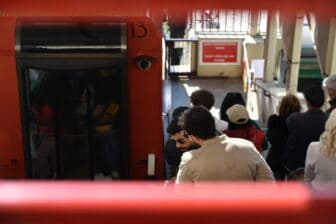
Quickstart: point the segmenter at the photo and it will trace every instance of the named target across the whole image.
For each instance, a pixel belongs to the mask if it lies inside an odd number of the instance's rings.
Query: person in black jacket
[[[274,114],[269,117],[268,122],[268,127],[266,135],[271,145],[269,153],[267,156],[266,160],[273,172],[276,180],[284,180],[286,173],[284,168],[282,164],[282,160],[283,154],[286,144],[289,133],[285,120],[286,120],[288,116],[294,112],[300,112],[301,108],[300,102],[298,98],[294,95],[289,94],[282,98],[279,108],[279,115]]]
[[[293,113],[286,119],[286,123],[289,131],[289,135],[287,141],[285,151],[283,155],[283,162],[287,171],[290,172],[294,171],[305,166],[305,161],[307,149],[309,144],[314,141],[318,141],[320,136],[324,130],[325,123],[326,119],[326,114],[320,109],[324,103],[324,92],[321,86],[314,86],[309,88],[304,91],[304,95],[306,102],[308,110],[302,113],[297,112]]]

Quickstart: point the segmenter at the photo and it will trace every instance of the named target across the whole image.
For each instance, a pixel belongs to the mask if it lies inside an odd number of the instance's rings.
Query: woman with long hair
[[[300,112],[301,108],[300,101],[295,95],[289,94],[282,98],[280,103],[279,110],[279,115],[274,114],[269,117],[266,136],[271,145],[268,156],[267,156],[266,160],[268,164],[271,168],[274,174],[276,180],[285,180],[286,172],[282,164],[282,159],[286,144],[289,133],[285,120],[294,112]]]

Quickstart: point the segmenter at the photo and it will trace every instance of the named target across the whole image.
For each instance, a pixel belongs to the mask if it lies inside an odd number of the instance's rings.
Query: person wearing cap
[[[201,147],[197,150],[190,151],[183,153],[177,176],[175,183],[179,184],[184,183],[195,183],[205,181],[274,181],[273,175],[271,169],[252,143],[243,139],[235,138],[231,138],[225,135],[216,136],[215,122],[213,117],[209,111],[202,106],[196,106],[187,110],[180,118],[180,124],[187,137],[196,144]]]
[[[326,86],[328,94],[330,98],[329,105],[330,103],[330,107],[325,111],[327,117],[329,117],[330,113],[336,108],[336,74],[329,76],[326,81]]]
[[[228,129],[223,132],[230,137],[241,138],[251,141],[255,146],[258,150],[260,153],[263,149],[263,143],[265,140],[265,133],[261,130],[256,128],[256,126],[252,125],[248,112],[245,106],[244,106],[240,104],[236,104],[227,109],[226,113],[228,118],[229,124]]]
[[[242,94],[238,92],[230,92],[226,94],[222,102],[220,109],[220,118],[225,121],[228,122],[229,122],[229,120],[226,111],[231,107],[236,104],[238,104],[242,105],[246,107],[246,104]],[[249,122],[258,129],[261,130],[263,130],[258,122],[258,121],[250,119]],[[268,142],[266,138],[264,138],[264,141],[262,145],[263,150],[267,150],[268,148]]]

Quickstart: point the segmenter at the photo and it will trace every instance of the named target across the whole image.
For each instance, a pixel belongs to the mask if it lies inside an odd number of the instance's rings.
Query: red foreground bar
[[[100,14],[102,16],[106,16],[106,11],[114,12],[110,16],[119,12],[118,16],[125,14],[133,15],[136,12],[148,9],[160,12],[163,10],[170,9],[170,14],[172,13],[176,15],[197,9],[218,9],[216,8],[228,9],[273,10],[278,10],[282,13],[302,11],[300,12],[313,12],[322,16],[325,15],[335,15],[336,1],[332,0],[274,0],[259,0],[255,1],[239,0],[181,0],[122,0],[124,1],[116,0],[47,0],[23,0],[19,1],[9,0],[0,0],[0,16],[26,15],[27,16],[40,15],[45,14],[49,16],[59,16],[60,14],[70,16],[77,16],[83,11],[89,11],[85,14],[88,16]]]
[[[73,224],[98,223],[147,223],[171,224],[176,223],[190,224],[201,223],[241,224],[249,223],[268,224],[303,223],[307,224],[314,223],[336,223],[336,191],[312,192],[306,186],[297,184],[271,184],[223,183],[175,186],[156,182],[122,182],[118,183],[104,182],[9,182],[0,182],[0,224],[15,223],[69,223]]]

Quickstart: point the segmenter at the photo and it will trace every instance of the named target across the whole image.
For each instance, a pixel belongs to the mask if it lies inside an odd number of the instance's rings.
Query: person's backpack
[[[230,137],[241,138],[251,141],[255,146],[260,153],[263,149],[263,143],[265,138],[265,134],[264,131],[261,130],[256,128],[256,126],[252,125],[249,128],[230,130],[228,129],[223,132]]]

